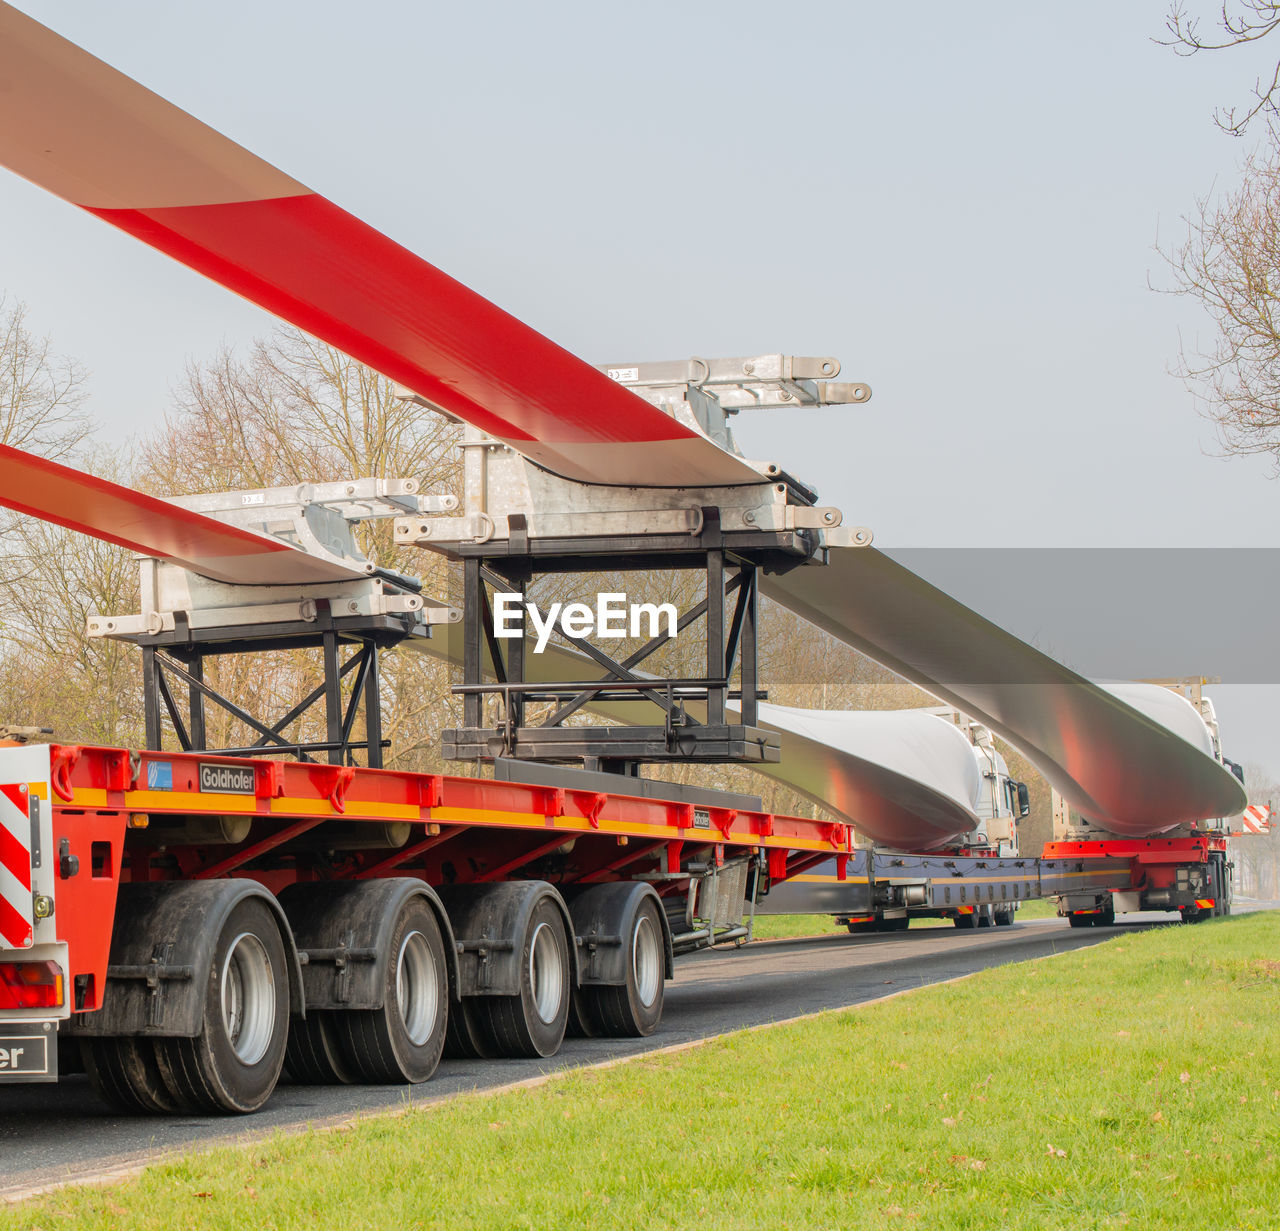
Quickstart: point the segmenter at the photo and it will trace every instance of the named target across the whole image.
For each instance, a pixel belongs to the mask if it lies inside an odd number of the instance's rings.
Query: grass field
[[[490,1228],[783,1228],[1172,1229],[1275,1228],[1280,1220],[1280,914],[1261,914],[1122,936],[1096,947],[1001,969],[857,1010],[834,1012],[788,1026],[734,1035],[690,1051],[555,1078],[539,1088],[456,1100],[446,1105],[162,1163],[133,1180],[105,1189],[71,1189],[0,1212],[0,1228],[320,1227],[339,1226]]]
[[[797,915],[777,915],[773,916],[757,916],[754,927],[754,937],[759,940],[782,939],[843,932],[844,928],[837,928],[831,916]],[[1016,918],[1021,920],[1056,917],[1056,905],[1052,902],[1037,900],[1022,903],[1019,907]],[[928,919],[921,918],[912,921],[912,928],[943,926],[954,927],[950,920]]]

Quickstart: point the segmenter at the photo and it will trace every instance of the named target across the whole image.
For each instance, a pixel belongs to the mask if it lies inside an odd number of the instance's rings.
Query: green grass
[[[757,916],[754,921],[753,930],[754,940],[785,939],[846,932],[844,928],[837,928],[832,917],[825,915],[775,915],[771,916]]]
[[[1022,920],[1048,918],[1057,918],[1057,912],[1056,901],[1040,899],[1021,903],[1016,914],[1016,920]],[[1065,919],[1062,923],[1067,926]]]
[[[983,1231],[1274,1228],[1280,1215],[1280,914],[1260,914],[1129,935],[1066,956],[1014,965],[859,1010],[835,1012],[789,1026],[729,1036],[694,1050],[557,1078],[538,1088],[455,1100],[447,1105],[160,1163],[138,1178],[106,1189],[69,1189],[0,1213],[0,1227],[144,1228],[362,1226],[480,1228],[971,1228]]]

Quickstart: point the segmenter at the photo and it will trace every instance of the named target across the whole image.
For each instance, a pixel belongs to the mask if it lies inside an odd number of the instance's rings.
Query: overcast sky
[[[740,419],[743,451],[783,463],[888,547],[1280,547],[1279,487],[1262,459],[1219,459],[1212,431],[1169,368],[1207,327],[1194,305],[1149,290],[1168,281],[1156,244],[1175,240],[1196,197],[1232,183],[1246,147],[1212,126],[1214,106],[1244,98],[1264,55],[1181,58],[1151,41],[1163,31],[1164,3],[1033,5],[1022,3],[875,5],[855,3],[433,4],[221,0],[215,7],[148,0],[19,0],[20,7],[352,211],[587,359],[610,362],[779,351],[839,357],[846,378],[869,381],[876,393],[867,406]],[[92,408],[105,434],[128,437],[161,417],[187,362],[268,331],[267,315],[6,173],[0,176],[0,289],[29,305],[30,325],[91,370]],[[1280,775],[1280,689],[1236,686],[1221,691],[1227,749]],[[1188,575],[1184,599],[1207,612],[1202,671],[1215,675],[1212,611],[1248,599],[1247,593],[1207,593]]]

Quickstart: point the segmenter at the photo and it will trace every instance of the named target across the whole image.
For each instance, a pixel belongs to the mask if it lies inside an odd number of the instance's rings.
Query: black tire
[[[954,926],[960,930],[969,930],[974,929],[977,925],[977,918],[976,913],[970,913],[966,914],[957,914],[953,919]]]
[[[355,1084],[360,1078],[346,1057],[335,1032],[332,1012],[314,1010],[305,1018],[295,1018],[291,1020],[284,1065],[286,1071],[296,1083],[316,1085]]]
[[[1015,920],[1015,908],[1012,906],[1006,906],[995,909],[995,925],[1000,927],[1011,926]]]
[[[846,924],[847,929],[850,934],[859,935],[869,934],[877,931],[877,923],[874,921],[851,921]]]
[[[156,1058],[166,1085],[181,1102],[193,1109],[217,1113],[247,1113],[259,1109],[270,1096],[280,1075],[288,1037],[289,1005],[287,953],[276,916],[269,905],[258,896],[240,900],[221,926],[207,978],[206,1000],[200,1033],[195,1038],[168,1038],[156,1040]]]
[[[471,998],[492,1049],[502,1056],[531,1058],[550,1057],[558,1050],[566,1031],[571,995],[572,972],[563,916],[552,899],[544,898],[534,908],[526,926],[520,949],[520,992],[513,996],[485,996]]]
[[[1109,898],[1100,913],[1094,916],[1094,926],[1101,927],[1110,927],[1115,925],[1116,917],[1114,901]]]
[[[566,1028],[566,1038],[593,1038],[604,1037],[604,1032],[594,1019],[592,1010],[589,1006],[587,994],[588,987],[575,988],[571,998],[569,1015]]]
[[[494,1059],[500,1055],[491,1041],[485,1029],[484,1016],[479,1010],[477,997],[468,997],[461,999],[452,999],[449,1006],[443,1055],[449,1059]]]
[[[333,1027],[343,1052],[360,1081],[369,1084],[421,1083],[430,1078],[438,1066],[445,1043],[449,1001],[449,982],[444,945],[436,915],[423,897],[414,895],[403,904],[392,931],[382,973],[383,1007],[375,1010],[335,1012]]]
[[[91,1085],[100,1098],[118,1110],[133,1114],[178,1114],[188,1109],[169,1091],[157,1064],[154,1042],[149,1039],[104,1037],[81,1039],[81,1057]]]
[[[608,1037],[644,1037],[652,1034],[661,1020],[664,999],[665,961],[663,934],[656,906],[652,900],[645,900],[640,905],[631,923],[626,965],[626,984],[610,986],[592,985],[581,988],[577,1000],[587,1027],[592,1033]]]

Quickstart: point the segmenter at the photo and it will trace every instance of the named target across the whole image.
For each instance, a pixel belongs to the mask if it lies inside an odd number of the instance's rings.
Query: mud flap
[[[0,1084],[56,1082],[58,1077],[56,1031],[53,1022],[10,1022],[0,1024]]]

